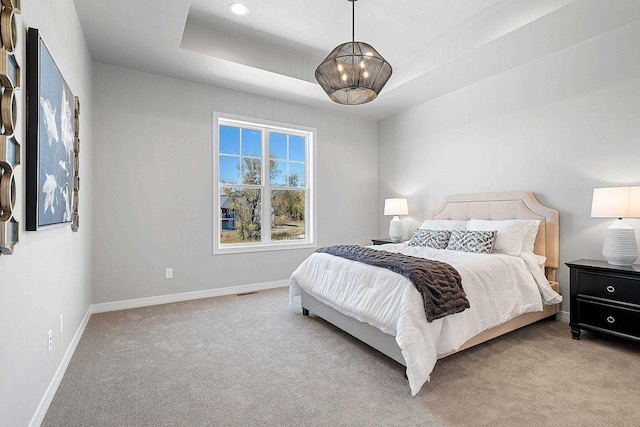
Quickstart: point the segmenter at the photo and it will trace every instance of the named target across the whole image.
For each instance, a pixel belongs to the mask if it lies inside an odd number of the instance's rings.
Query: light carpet
[[[572,340],[567,323],[542,321],[439,361],[428,384],[413,398],[403,374],[403,367],[315,316],[303,317],[299,307],[288,307],[288,289],[280,288],[243,296],[219,297],[92,315],[42,425],[47,426],[473,426],[640,426],[640,344],[584,332],[580,341]]]

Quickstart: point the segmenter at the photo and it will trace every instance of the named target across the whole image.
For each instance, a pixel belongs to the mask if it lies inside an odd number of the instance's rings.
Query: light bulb
[[[344,67],[343,66],[343,65],[339,63],[337,67],[338,71],[341,72],[342,72]]]
[[[342,74],[342,79],[343,81],[347,81],[348,77],[346,73],[344,74]]]
[[[361,61],[360,63],[360,67],[364,69],[365,68],[365,64],[364,61]]]
[[[241,16],[245,15],[249,13],[249,9],[244,5],[240,3],[233,3],[228,6],[229,9],[233,14]]]
[[[364,78],[368,78],[369,76],[369,75],[368,71],[364,71],[363,76]]]

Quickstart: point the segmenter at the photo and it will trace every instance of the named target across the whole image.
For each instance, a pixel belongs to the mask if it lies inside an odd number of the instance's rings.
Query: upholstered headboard
[[[506,192],[502,193],[487,193],[456,195],[447,196],[442,204],[430,212],[430,219],[437,219],[467,220],[472,219],[498,220],[517,219],[535,219],[540,220],[540,224],[534,247],[534,253],[547,257],[545,267],[547,278],[551,281],[555,281],[555,271],[558,267],[559,261],[559,215],[557,210],[542,205],[531,192]]]

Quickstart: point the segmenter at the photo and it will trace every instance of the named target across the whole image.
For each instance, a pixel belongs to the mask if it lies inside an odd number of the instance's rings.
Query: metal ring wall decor
[[[2,125],[0,132],[1,135],[12,135],[14,132],[17,119],[17,102],[15,97],[13,88],[3,87],[2,92],[3,92],[0,98],[0,114]]]
[[[6,221],[11,219],[15,205],[15,175],[12,173],[4,173],[0,178],[0,221]]]
[[[20,146],[17,142],[14,137],[0,136],[0,253],[9,255],[13,253],[15,245],[18,243],[18,232],[19,228],[18,223],[13,216],[16,202],[15,168],[20,164]]]
[[[3,7],[5,7],[13,9],[16,13],[20,13],[20,0],[2,0],[1,2]]]
[[[20,86],[20,68],[14,54],[18,38],[15,14],[20,13],[20,0],[1,0],[0,21],[0,150],[0,254],[12,255],[19,240],[19,223],[14,217],[16,197],[15,168],[20,165],[21,153],[20,146],[14,134],[18,120],[18,107],[15,92]]]
[[[0,36],[2,41],[2,45],[4,49],[10,52],[14,52],[15,47],[17,43],[17,27],[16,23],[15,12],[13,8],[5,7],[0,14]]]

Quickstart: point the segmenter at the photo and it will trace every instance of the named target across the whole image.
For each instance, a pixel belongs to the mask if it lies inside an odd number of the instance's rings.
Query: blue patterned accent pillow
[[[467,230],[463,231],[459,230],[452,230],[451,233],[452,233],[446,249],[459,251],[490,254],[493,249],[497,233],[497,231],[473,231]]]
[[[438,249],[446,249],[451,235],[451,230],[437,230],[417,229],[408,244],[410,246],[428,247]]]

